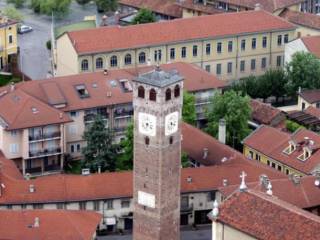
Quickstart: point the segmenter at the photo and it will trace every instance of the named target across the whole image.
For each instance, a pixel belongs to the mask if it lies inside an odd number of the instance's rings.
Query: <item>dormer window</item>
[[[312,153],[312,149],[311,149],[308,147],[304,147],[303,149],[303,153],[297,157],[299,158],[297,159],[304,161],[311,157]]]
[[[90,97],[90,96],[85,86],[86,85],[78,85],[76,86],[75,87],[75,88],[80,98],[86,98]]]
[[[156,101],[156,93],[155,89],[152,88],[149,93],[149,100],[154,101]]]
[[[295,142],[291,141],[289,141],[289,145],[285,150],[284,148],[283,152],[289,155],[290,154],[296,150],[296,146]]]

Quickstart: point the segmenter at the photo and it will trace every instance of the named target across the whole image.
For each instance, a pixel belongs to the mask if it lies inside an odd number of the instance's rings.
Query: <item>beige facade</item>
[[[226,240],[224,239],[231,240],[253,240],[258,239],[238,230],[227,225],[216,221],[212,221],[212,240]]]
[[[202,39],[195,41],[187,41],[176,43],[164,43],[161,45],[130,49],[115,50],[111,52],[101,52],[88,55],[77,55],[71,42],[66,34],[57,40],[57,75],[61,76],[65,75],[89,72],[101,71],[104,69],[113,69],[145,66],[150,64],[154,65],[158,63],[181,62],[193,63],[214,74],[219,78],[225,80],[233,80],[252,75],[262,75],[268,68],[283,67],[284,49],[284,44],[289,41],[293,40],[295,36],[294,30],[289,31],[267,32],[252,34],[247,34],[214,39]],[[266,44],[262,43],[265,38]],[[130,55],[131,62],[128,60]]]

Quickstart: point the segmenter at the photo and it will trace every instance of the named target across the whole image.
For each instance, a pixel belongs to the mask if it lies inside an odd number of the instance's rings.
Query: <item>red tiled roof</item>
[[[202,3],[196,3],[192,0],[186,0],[176,3],[181,6],[183,8],[189,9],[202,12],[208,14],[212,14],[223,13],[224,11],[225,10],[214,8],[214,7],[209,5],[205,5]]]
[[[81,201],[100,199],[125,198],[132,197],[132,172],[117,172],[115,173],[110,173],[92,174],[88,176],[74,175],[51,175],[29,180],[22,180],[21,177],[16,179],[6,174],[1,175],[1,180],[5,185],[0,200],[0,204],[9,204],[58,202]],[[191,192],[210,191],[215,190],[222,186],[223,180],[226,178],[229,184],[238,184],[240,180],[239,176],[242,170],[248,174],[247,182],[254,182],[258,180],[260,175],[265,174],[271,179],[285,178],[286,176],[279,172],[252,161],[246,160],[242,155],[235,154],[236,157],[230,158],[226,161],[214,166],[214,163],[210,162],[211,167],[191,168],[182,169],[181,184],[181,192]],[[182,134],[185,136],[195,133],[193,137],[199,141],[201,137],[197,129],[186,124],[182,124]],[[206,141],[214,141],[208,145],[210,159],[217,152],[222,145],[214,146],[218,142],[212,138],[206,138]],[[189,151],[201,158],[202,149],[198,142],[193,149],[186,150],[187,154]],[[29,184],[35,185],[35,192],[29,193]],[[188,183],[186,179],[190,176],[193,182]],[[222,151],[228,156],[227,149]],[[196,154],[197,149],[201,154]],[[4,167],[3,173],[7,172]],[[102,185],[106,187],[101,188]]]
[[[45,103],[54,104],[65,102],[66,106],[59,109],[62,111],[70,111],[124,103],[128,103],[132,102],[132,92],[124,92],[121,88],[117,80],[122,79],[126,79],[131,80],[139,74],[147,72],[155,67],[149,66],[151,67],[141,67],[136,69],[114,70],[108,71],[108,75],[105,75],[101,72],[87,73],[49,79],[45,79],[40,81],[29,81],[17,84],[16,88],[40,100]],[[187,91],[192,92],[203,90],[222,88],[226,86],[226,82],[219,80],[213,75],[208,73],[199,67],[188,63],[173,63],[161,65],[162,69],[167,71],[175,69],[184,77],[184,87]],[[85,85],[89,93],[90,97],[80,99],[78,94],[75,89],[75,85],[81,85]],[[111,81],[115,81],[117,83],[117,87],[111,87]],[[106,94],[111,92],[111,98]]]
[[[264,11],[243,11],[245,12],[210,15],[184,19],[178,19],[162,22],[136,25],[124,27],[114,26],[116,27],[104,27],[79,31],[69,32],[67,33],[72,43],[74,43],[74,47],[78,54],[85,54],[99,52],[105,52],[117,49],[125,49],[169,43],[174,43],[182,41],[193,40],[243,34],[271,31],[276,31],[294,29],[294,25],[282,19]],[[251,19],[255,19],[254,23]]]
[[[271,125],[275,119],[275,118],[279,117],[281,118],[280,114],[281,115],[283,115],[282,120],[286,119],[285,118],[284,114],[282,114],[282,112],[276,108],[257,100],[251,99],[250,101],[250,105],[252,110],[251,117],[252,119],[260,124],[262,124]]]
[[[19,129],[52,124],[58,124],[72,121],[65,113],[48,105],[34,97],[30,96],[20,89],[18,89],[8,92],[0,97],[1,106],[6,106],[0,108],[0,115],[7,125],[7,130]]]
[[[292,23],[310,28],[317,29],[315,30],[320,30],[320,16],[314,14],[302,12],[289,10],[290,9],[285,9],[279,16],[283,17],[284,18],[288,21]]]
[[[145,8],[149,9],[154,12],[157,13],[173,17],[178,18],[182,17],[182,12],[181,8],[177,5],[175,4],[177,0],[119,0],[119,3],[123,5],[129,6],[140,9]]]
[[[274,197],[254,191],[250,190],[246,192],[237,192],[231,196],[220,205],[218,217],[216,221],[223,223],[247,234],[255,238],[263,240],[295,240],[299,239],[308,240],[314,240],[319,238],[320,232],[320,218],[306,211],[299,209],[292,205],[282,201]]]
[[[300,97],[301,97],[309,103],[311,104],[317,102],[319,102],[320,100],[320,89],[314,89],[310,90],[303,90],[303,91],[299,93]]]
[[[311,53],[317,57],[320,58],[320,36],[307,36],[309,37],[305,37],[301,38],[306,47],[309,51]],[[320,16],[316,16],[319,18],[319,25],[320,25]],[[319,26],[319,30],[320,30],[320,26]]]
[[[307,109],[304,110],[304,112],[313,116],[319,119],[320,119],[320,109],[318,108],[316,108],[310,105]]]
[[[320,136],[314,132],[304,129],[300,129],[291,135],[280,130],[270,127],[262,125],[261,127],[256,130],[244,140],[244,145],[245,145],[271,158],[295,169],[306,174],[310,174],[320,163],[320,153],[319,149],[320,145]],[[304,138],[307,137],[314,142],[311,146],[309,143],[309,147],[313,149],[311,157],[310,157],[304,161],[297,159],[303,152],[302,146],[306,145]],[[289,145],[290,140],[294,141],[298,145],[296,150],[289,155],[283,152]]]
[[[316,176],[307,176],[300,178],[300,183],[294,183],[293,179],[282,178],[284,179],[276,179],[270,180],[272,185],[272,189],[273,195],[284,201],[285,201],[298,207],[306,209],[314,207],[320,206],[320,189],[314,185],[314,181],[316,180]],[[240,185],[234,185],[220,188],[219,190],[225,198],[237,191]],[[249,189],[252,189],[258,191],[265,192],[268,190],[259,182],[251,183],[247,184]]]
[[[78,240],[82,239],[85,240],[89,240],[93,239],[97,226],[100,223],[101,215],[95,212],[85,211],[59,210],[0,210],[0,239],[21,240],[30,239],[41,239]],[[35,218],[39,218],[39,227],[33,227],[35,222]]]

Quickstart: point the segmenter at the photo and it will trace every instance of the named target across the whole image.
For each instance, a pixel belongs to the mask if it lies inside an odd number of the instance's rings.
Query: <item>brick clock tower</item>
[[[146,73],[134,79],[133,83],[134,129],[134,205],[133,240],[180,240],[180,180],[181,138],[180,121],[181,121],[183,78],[174,70],[166,72],[157,67],[154,71]]]

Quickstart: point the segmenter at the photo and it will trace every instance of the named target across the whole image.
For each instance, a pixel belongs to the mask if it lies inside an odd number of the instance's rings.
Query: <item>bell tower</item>
[[[182,109],[183,79],[176,70],[164,72],[158,67],[154,70],[144,74],[133,80],[134,132],[134,207],[133,240],[180,240],[180,184],[181,134],[180,125]]]

